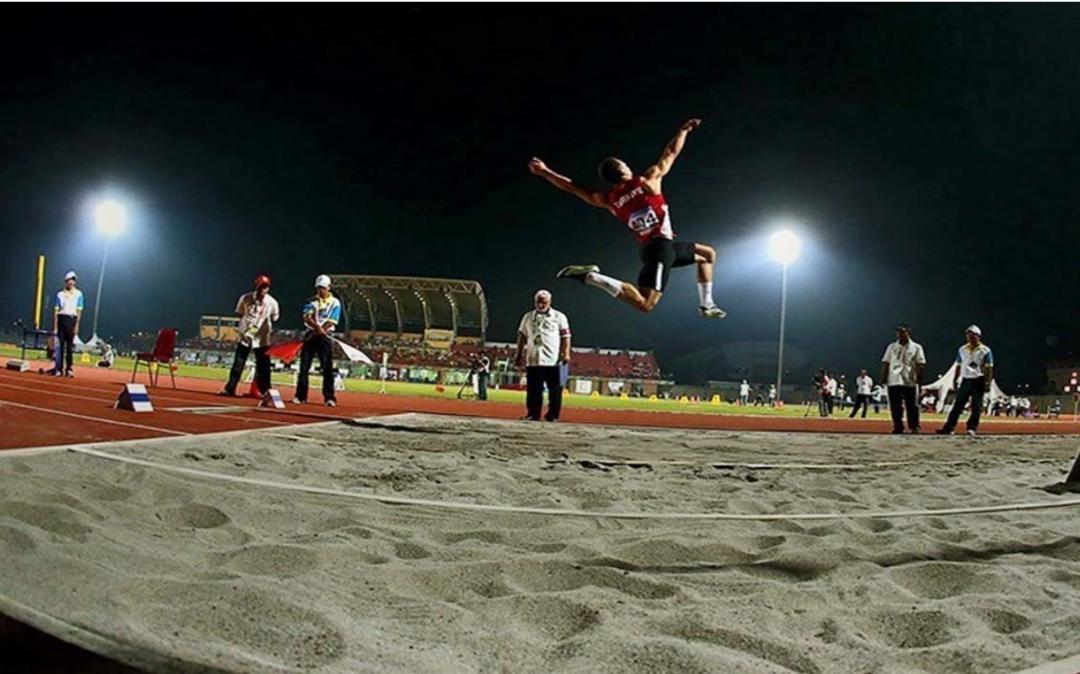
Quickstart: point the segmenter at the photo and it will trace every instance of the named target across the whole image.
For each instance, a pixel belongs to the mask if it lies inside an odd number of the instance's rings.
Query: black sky
[[[1005,384],[1036,383],[1049,336],[1077,334],[1078,202],[1080,93],[1080,9],[1066,5],[664,5],[4,6],[0,11],[0,216],[6,245],[0,272],[0,310],[5,321],[31,314],[35,255],[48,254],[51,288],[65,269],[75,266],[91,296],[102,251],[83,214],[86,198],[108,186],[133,200],[132,231],[110,251],[101,333],[114,334],[172,324],[191,335],[200,314],[226,312],[257,272],[271,273],[284,310],[294,313],[320,271],[478,278],[492,305],[490,339],[508,342],[535,288],[550,286],[581,344],[656,349],[663,367],[687,381],[750,375],[765,380],[778,331],[779,270],[763,257],[763,236],[778,218],[794,218],[809,237],[807,252],[791,270],[788,323],[792,378],[822,364],[847,373],[876,365],[897,321],[911,322],[937,373],[947,366],[969,322],[982,325]],[[593,183],[598,159],[615,153],[639,168],[652,161],[679,124],[690,115],[705,118],[665,185],[679,237],[711,243],[721,251],[716,296],[731,316],[719,324],[697,318],[692,270],[678,270],[657,312],[642,317],[592,289],[551,278],[565,262],[596,262],[615,275],[634,278],[638,264],[635,243],[618,222],[529,176],[524,165],[534,153],[574,178]]]

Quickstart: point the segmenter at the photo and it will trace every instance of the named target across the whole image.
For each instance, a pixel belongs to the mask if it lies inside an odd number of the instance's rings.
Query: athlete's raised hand
[[[533,157],[528,164],[529,171],[535,175],[543,175],[548,169],[545,163],[539,158]]]
[[[687,132],[694,130],[700,126],[703,121],[699,118],[693,118],[688,120],[680,127],[680,131]]]

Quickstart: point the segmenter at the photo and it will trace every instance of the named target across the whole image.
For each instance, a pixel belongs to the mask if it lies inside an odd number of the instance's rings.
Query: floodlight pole
[[[780,317],[778,359],[776,394],[776,399],[778,406],[782,403],[782,383],[783,361],[785,326],[786,302],[787,272],[788,265],[785,262],[782,266],[782,284]]]
[[[94,319],[92,327],[92,338],[96,342],[97,333],[98,321],[100,313],[100,307],[103,279],[105,271],[110,240],[106,239],[102,262],[100,271],[95,303],[94,315]]]

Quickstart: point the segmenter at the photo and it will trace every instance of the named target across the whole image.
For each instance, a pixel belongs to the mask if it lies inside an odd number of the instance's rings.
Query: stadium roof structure
[[[349,331],[370,329],[372,333],[422,334],[429,329],[453,330],[455,336],[485,337],[488,321],[488,307],[483,290],[478,281],[419,277],[352,275],[333,275],[335,292],[342,301]]]

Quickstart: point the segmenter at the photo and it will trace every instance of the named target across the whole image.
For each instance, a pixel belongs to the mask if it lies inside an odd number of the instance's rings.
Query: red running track
[[[193,378],[177,378],[178,389],[173,390],[165,377],[162,386],[149,389],[155,412],[139,414],[113,409],[113,402],[131,373],[77,366],[75,379],[47,377],[34,371],[22,373],[0,369],[0,449],[6,449],[162,437],[278,427],[337,419],[415,412],[518,420],[524,412],[520,406],[502,403],[346,392],[340,392],[336,409],[314,404],[271,411],[257,409],[254,399],[228,399],[215,396],[222,382]],[[810,418],[609,410],[565,408],[562,421],[594,424],[689,429],[863,433],[886,433],[890,427],[885,419]],[[982,425],[983,434],[1080,434],[1080,424],[1073,420],[993,420]],[[227,410],[210,414],[178,410],[192,407]],[[282,393],[291,398],[291,388]]]

